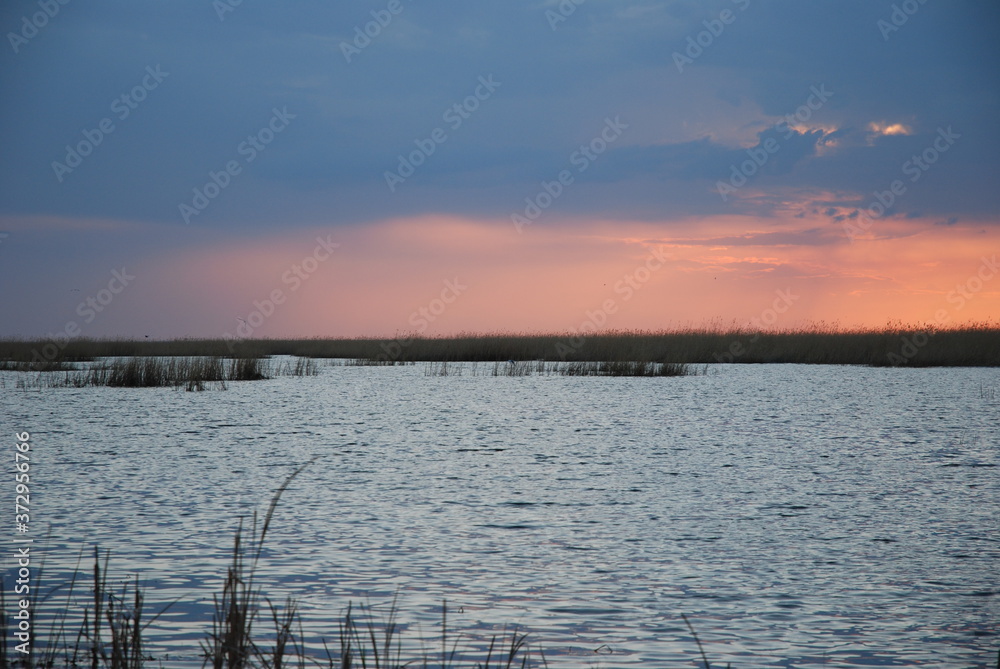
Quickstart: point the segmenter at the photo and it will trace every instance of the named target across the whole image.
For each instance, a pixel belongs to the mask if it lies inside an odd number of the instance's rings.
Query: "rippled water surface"
[[[448,624],[471,635],[488,635],[508,624],[523,627],[553,667],[694,666],[700,655],[680,615],[689,616],[712,663],[737,667],[992,666],[997,662],[1000,555],[1000,396],[1000,372],[986,369],[884,369],[792,365],[716,366],[705,376],[677,378],[613,378],[428,376],[421,365],[403,367],[322,366],[318,376],[230,384],[227,391],[188,392],[165,389],[16,389],[14,372],[4,372],[1,391],[4,431],[32,433],[32,535],[46,556],[46,577],[51,585],[73,568],[82,549],[110,548],[113,577],[139,573],[153,611],[174,598],[182,600],[148,629],[149,651],[167,666],[200,666],[199,649],[239,518],[264,507],[285,476],[316,455],[283,496],[261,562],[259,581],[271,599],[299,598],[310,648],[335,637],[337,616],[352,599],[385,611],[397,592],[401,619],[414,642],[440,634],[441,600],[448,600]]]

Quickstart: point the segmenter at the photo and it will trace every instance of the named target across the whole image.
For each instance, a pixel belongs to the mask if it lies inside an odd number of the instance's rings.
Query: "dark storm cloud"
[[[892,2],[803,3],[770,1],[640,2],[588,0],[555,25],[547,12],[558,11],[558,3],[461,4],[401,1],[387,22],[388,1],[329,5],[320,2],[242,3],[221,14],[209,1],[68,3],[29,41],[3,53],[0,141],[3,148],[1,213],[123,218],[184,225],[177,209],[232,160],[242,169],[196,220],[200,224],[274,225],[317,220],[340,223],[435,211],[503,217],[544,179],[551,179],[608,116],[622,115],[632,127],[584,176],[595,185],[563,198],[554,209],[626,217],[732,213],[747,203],[720,200],[714,188],[746,154],[725,132],[687,133],[678,130],[716,112],[759,124],[758,142],[778,133],[772,123],[802,108],[812,86],[825,85],[834,93],[753,177],[756,188],[845,190],[864,195],[896,179],[901,165],[942,127],[953,126],[964,140],[910,193],[904,205],[942,216],[994,213],[999,202],[990,182],[997,170],[997,5],[985,2],[926,2],[885,40],[877,22],[890,16]],[[393,194],[384,175],[440,128],[448,137]],[[680,74],[673,57],[726,10],[735,17]],[[239,147],[266,127],[276,108],[295,117],[250,163]],[[71,173],[56,174],[52,162],[67,162],[67,149],[97,132],[105,118],[115,125]],[[112,105],[142,83],[148,66],[170,74],[124,117]],[[501,82],[498,90],[454,126],[445,115],[473,95],[482,76]],[[14,33],[38,3],[17,1],[4,7],[0,25]],[[909,137],[865,137],[870,122],[903,123],[913,130]],[[715,99],[718,109],[690,106],[687,99]],[[818,142],[831,140],[838,146],[818,152]],[[658,124],[674,129],[658,140]]]

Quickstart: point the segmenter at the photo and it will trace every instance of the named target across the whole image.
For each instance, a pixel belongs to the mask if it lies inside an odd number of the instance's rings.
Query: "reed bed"
[[[358,365],[390,365],[413,362],[484,362],[527,361],[596,362],[659,361],[694,364],[726,362],[749,363],[853,364],[879,366],[1000,366],[1000,323],[986,322],[953,329],[896,323],[877,328],[838,329],[821,324],[804,330],[755,330],[734,325],[655,331],[609,331],[582,337],[572,333],[535,334],[502,332],[459,335],[439,338],[402,335],[396,338],[211,340],[205,339],[145,340],[80,338],[67,341],[0,339],[0,361],[45,363],[83,361],[106,357],[150,356],[157,357],[254,357],[288,355],[310,358],[347,359]]]
[[[0,360],[0,371],[7,371],[30,372],[38,371],[42,372],[61,371],[65,371],[76,369],[76,366],[70,362],[61,360],[33,362],[29,360]]]
[[[531,376],[578,376],[661,377],[703,375],[707,373],[707,366],[699,368],[683,363],[677,363],[646,361],[596,362],[573,362],[519,361],[509,360],[505,362],[495,362],[491,365],[481,365],[476,362],[467,363],[442,361],[424,363],[424,376],[506,376],[510,377]]]
[[[559,373],[565,376],[622,376],[645,377],[671,377],[697,375],[702,372],[684,363],[662,363],[647,361],[622,361],[618,362],[584,362],[572,363],[560,369]]]
[[[165,387],[184,388],[190,391],[202,391],[209,387],[226,388],[226,382],[270,379],[273,373],[268,361],[260,358],[176,357],[166,358],[134,356],[126,358],[95,361],[62,373],[40,372],[16,379],[16,388],[103,387],[126,388],[150,388]],[[277,374],[299,376],[314,375],[318,373],[316,361],[300,359],[293,364],[289,363],[278,367]]]
[[[367,367],[365,366],[383,366],[410,365],[414,362],[384,358],[375,358],[367,357],[365,358],[358,358],[346,360],[343,363],[344,366]]]
[[[319,373],[318,363],[312,358],[299,358],[294,359],[294,363],[287,361],[278,366],[277,376],[317,376]]]

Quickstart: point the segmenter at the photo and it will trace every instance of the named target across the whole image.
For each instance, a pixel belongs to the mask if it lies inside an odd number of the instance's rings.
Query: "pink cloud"
[[[790,219],[762,225],[736,217],[685,222],[685,238],[662,235],[665,225],[624,221],[554,221],[517,233],[507,220],[470,220],[448,216],[424,216],[353,228],[299,229],[275,236],[234,242],[215,237],[202,248],[166,253],[149,264],[148,308],[173,335],[223,336],[256,312],[266,311],[273,296],[283,298],[252,331],[253,336],[356,336],[413,333],[432,335],[471,331],[566,331],[576,328],[610,304],[615,309],[599,319],[604,327],[653,329],[718,322],[750,322],[770,306],[779,292],[789,290],[799,297],[775,327],[793,327],[815,321],[839,322],[843,325],[881,325],[888,320],[927,321],[946,304],[949,291],[974,273],[987,249],[998,249],[998,234],[967,226],[933,226],[924,221],[893,222],[911,227],[912,235],[869,241],[835,240],[839,227],[824,220]],[[981,320],[1000,312],[1000,283],[986,284],[952,316],[957,322]],[[326,259],[312,261],[311,273],[302,268],[321,246],[317,238],[340,244]]]

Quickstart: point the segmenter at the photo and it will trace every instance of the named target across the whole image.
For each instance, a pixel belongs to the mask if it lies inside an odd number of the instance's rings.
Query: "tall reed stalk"
[[[300,466],[288,476],[272,497],[259,532],[257,513],[253,514],[249,545],[243,543],[243,526],[241,521],[235,536],[230,566],[228,568],[221,595],[214,596],[214,613],[211,629],[202,646],[207,661],[215,669],[243,669],[251,666],[251,659],[265,655],[253,641],[253,626],[260,614],[261,588],[255,584],[255,576],[265,539],[281,496],[296,477],[316,458]],[[289,598],[284,619],[272,606],[272,613],[280,642],[276,644],[269,666],[283,665],[285,653],[289,644],[295,645],[291,631],[297,605]],[[248,566],[247,554],[252,556]],[[288,624],[278,625],[283,619]]]

